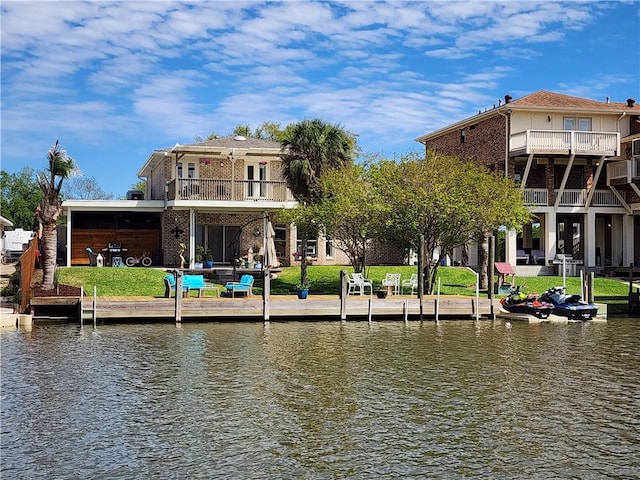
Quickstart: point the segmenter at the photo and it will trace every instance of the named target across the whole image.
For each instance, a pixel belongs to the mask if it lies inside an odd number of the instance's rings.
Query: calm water
[[[294,479],[492,478],[563,479],[637,478],[640,471],[640,320],[611,320],[608,324],[534,325],[516,324],[508,330],[502,322],[380,323],[260,323],[107,325],[97,327],[53,326],[1,333],[1,478],[48,479]]]

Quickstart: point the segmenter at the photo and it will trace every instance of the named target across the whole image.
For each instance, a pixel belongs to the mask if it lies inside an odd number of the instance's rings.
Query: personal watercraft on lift
[[[547,301],[544,301],[536,295],[528,295],[521,292],[520,291],[521,286],[515,286],[512,291],[505,297],[500,300],[502,306],[507,312],[532,315],[538,318],[543,319],[547,318],[554,309],[554,305]]]
[[[589,320],[596,316],[598,308],[595,304],[589,303],[581,300],[581,296],[576,294],[571,295],[566,294],[563,287],[552,287],[541,295],[539,299],[552,303],[554,307],[553,314],[566,317],[569,319],[580,320]]]

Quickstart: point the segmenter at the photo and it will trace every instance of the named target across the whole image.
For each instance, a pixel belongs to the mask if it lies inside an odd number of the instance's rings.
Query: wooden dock
[[[270,296],[267,311],[269,320],[276,321],[299,320],[311,321],[330,320],[396,320],[420,318],[420,300],[414,296],[393,296],[382,299],[365,296],[348,296],[342,310],[339,295],[311,295],[302,301],[294,295]],[[261,296],[231,298],[225,297],[190,297],[181,299],[181,321],[261,321],[265,319],[265,302]],[[95,318],[101,322],[110,321],[147,320],[170,321],[175,319],[175,299],[160,297],[98,297],[95,307]],[[491,300],[482,297],[476,305],[476,297],[458,296],[440,296],[439,303],[436,296],[424,296],[422,314],[424,320],[435,320],[437,308],[439,318],[475,319],[477,315],[482,318],[491,318],[493,311]],[[47,310],[46,305],[67,305],[73,311],[77,312],[76,321],[80,316],[80,299],[74,297],[56,298],[38,297],[32,305],[36,307],[34,320],[47,318],[46,314],[37,314]],[[84,321],[91,321],[94,313],[84,313]]]

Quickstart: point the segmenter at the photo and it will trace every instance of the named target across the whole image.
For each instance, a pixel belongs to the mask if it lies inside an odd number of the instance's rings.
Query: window
[[[330,237],[326,237],[325,242],[325,254],[326,258],[332,258],[334,255],[334,248],[333,241]]]
[[[589,117],[564,117],[563,121],[564,129],[565,130],[591,131],[592,127],[592,119]]]
[[[317,257],[317,239],[309,239],[307,242],[307,247],[306,256],[313,257]],[[300,252],[302,249],[302,244],[301,240],[297,240],[296,245],[296,250]]]
[[[267,166],[266,161],[254,164],[247,164],[246,169],[247,191],[247,197],[267,197]]]
[[[274,229],[275,235],[274,242],[277,256],[279,259],[283,259],[287,257],[286,250],[287,229],[286,226],[282,226],[274,225]]]
[[[192,162],[187,163],[185,162],[177,162],[177,178],[185,178],[184,173],[185,167],[186,165],[187,174],[186,178],[192,179],[197,177],[196,164]]]

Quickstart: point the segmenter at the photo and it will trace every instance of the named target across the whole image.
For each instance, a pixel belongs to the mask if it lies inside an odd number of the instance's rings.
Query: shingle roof
[[[222,137],[197,143],[182,145],[179,146],[184,147],[202,147],[225,148],[240,148],[245,149],[258,148],[281,149],[281,144],[276,141],[248,137],[236,136],[234,137]],[[165,150],[170,150],[175,147],[169,147]]]
[[[541,90],[513,101],[508,104],[510,106],[534,107],[557,108],[569,108],[595,110],[627,111],[640,113],[640,105],[637,104],[633,107],[629,107],[626,102],[613,102],[599,101],[562,94]]]
[[[598,112],[614,114],[623,112],[634,115],[640,115],[640,103],[634,101],[634,106],[630,107],[627,102],[613,102],[599,101],[541,90],[504,104],[500,106],[477,114],[418,137],[416,141],[423,143],[451,131],[493,116],[503,113],[512,108],[516,110],[525,110],[547,109],[551,111]]]

